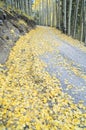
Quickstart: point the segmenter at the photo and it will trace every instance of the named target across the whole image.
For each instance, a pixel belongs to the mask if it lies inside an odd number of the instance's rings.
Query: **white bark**
[[[64,0],[63,1],[63,14],[64,12],[63,19],[63,28],[64,26],[63,30],[64,28],[64,33],[66,33],[66,2],[68,1]]]
[[[76,10],[75,17],[74,30],[74,39],[76,35],[77,23],[77,17],[78,13],[79,1],[81,0],[76,0]]]
[[[84,0],[84,37],[85,47],[86,45],[86,0]]]
[[[68,35],[71,35],[71,17],[72,5],[72,0],[70,0],[69,3],[69,7],[68,20]]]

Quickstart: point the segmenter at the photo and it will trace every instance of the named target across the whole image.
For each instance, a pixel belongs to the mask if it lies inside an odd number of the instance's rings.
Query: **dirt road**
[[[67,93],[73,97],[75,102],[77,103],[81,100],[83,100],[85,105],[86,105],[86,50],[85,52],[86,47],[82,47],[84,48],[83,51],[81,46],[76,45],[76,41],[72,40],[72,42],[75,42],[75,46],[74,44],[70,44],[71,40],[70,39],[67,41],[66,39],[66,41],[62,39],[58,36],[58,31],[56,35],[55,31],[47,28],[45,28],[45,32],[47,32],[42,36],[44,36],[43,39],[51,44],[51,46],[53,46],[53,50],[52,53],[47,51],[41,56],[41,58],[47,65],[47,66],[46,70],[52,75],[56,75],[56,77],[60,79],[61,83],[61,88],[62,86],[63,91]],[[57,47],[53,45],[54,44],[54,42],[57,46]],[[39,37],[38,39],[40,39]],[[70,40],[70,42],[68,41]]]
[[[74,130],[86,130],[86,113],[85,115],[86,106],[85,108],[86,102],[86,61],[85,63],[86,57],[86,51],[85,53],[86,48],[84,46],[77,44],[77,41],[67,37],[55,29],[50,28],[46,27],[37,27],[36,29],[32,30],[24,36],[19,39],[11,51],[8,59],[6,63],[2,65],[0,63],[0,129],[11,130],[9,129],[18,130]],[[66,42],[66,40],[70,41],[70,44]],[[65,41],[65,37],[67,38]],[[84,101],[84,106],[83,104]]]

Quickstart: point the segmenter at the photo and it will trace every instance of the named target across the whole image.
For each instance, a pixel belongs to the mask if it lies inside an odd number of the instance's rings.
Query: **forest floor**
[[[85,63],[86,57],[86,48],[77,41],[63,34],[59,31],[53,28],[47,27],[42,27],[38,26],[38,27],[32,30],[24,36],[21,36],[19,40],[17,41],[15,46],[11,50],[9,57],[6,63],[0,66],[0,129],[3,130],[61,130],[86,130],[86,61]]]
[[[0,27],[0,63],[3,64],[5,63],[9,55],[10,51],[15,44],[18,39],[23,35],[28,32],[33,28],[35,28],[35,23],[32,19],[27,16],[16,11],[7,10],[3,8],[2,10],[0,7],[0,22],[1,20]],[[6,19],[4,21],[3,18],[4,13],[6,15]]]

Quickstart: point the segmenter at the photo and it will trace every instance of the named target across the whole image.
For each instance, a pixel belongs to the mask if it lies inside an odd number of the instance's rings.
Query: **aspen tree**
[[[71,19],[72,7],[72,0],[69,0],[69,7],[68,20],[68,35],[71,35]]]
[[[77,24],[77,17],[78,13],[79,1],[81,0],[76,0],[76,5],[75,16],[74,29],[74,39],[76,36]]]

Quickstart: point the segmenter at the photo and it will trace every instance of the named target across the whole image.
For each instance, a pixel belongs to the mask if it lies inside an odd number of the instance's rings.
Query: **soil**
[[[1,19],[2,23],[0,26],[0,63],[3,64],[7,61],[10,51],[15,44],[18,39],[19,39],[21,35],[23,35],[28,32],[33,28],[35,28],[35,22],[33,20],[29,20],[28,17],[27,17],[22,14],[17,14],[16,12],[12,11],[8,12],[7,10],[3,10],[3,11],[6,15],[6,19],[3,20],[3,18],[2,20],[0,16],[0,21]],[[24,21],[22,23],[18,22],[20,21]]]

